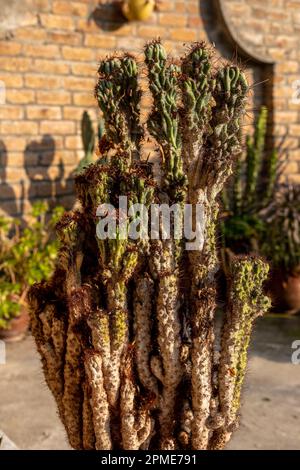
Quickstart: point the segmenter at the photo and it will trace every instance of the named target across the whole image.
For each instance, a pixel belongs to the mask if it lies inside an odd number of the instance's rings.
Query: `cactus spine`
[[[247,348],[254,318],[266,310],[268,301],[261,292],[268,268],[260,259],[233,258],[229,277],[220,353],[215,342],[215,316],[219,265],[216,238],[219,193],[231,172],[236,156],[240,150],[240,122],[243,115],[248,87],[243,72],[234,65],[228,64],[217,69],[212,66],[212,52],[202,43],[194,44],[183,59],[175,63],[169,60],[159,40],[145,46],[145,58],[153,104],[147,123],[148,130],[156,140],[161,158],[162,182],[154,178],[152,166],[140,159],[144,130],[140,122],[140,90],[138,80],[138,66],[134,58],[127,54],[106,59],[100,64],[96,95],[106,123],[106,143],[103,158],[76,177],[76,186],[81,208],[64,216],[57,229],[61,242],[59,261],[51,282],[35,285],[30,292],[32,329],[41,357],[47,383],[54,395],[71,444],[75,449],[218,449],[224,446],[237,425],[241,388],[245,372]],[[203,211],[204,237],[193,251],[184,252],[184,238],[132,239],[126,230],[116,229],[112,238],[100,239],[96,236],[96,209],[103,203],[118,205],[118,196],[128,196],[128,208],[139,202],[147,208],[153,203],[179,204],[182,217],[185,203],[200,204]],[[189,216],[195,229],[198,221],[193,210]],[[114,217],[121,223],[121,211]]]

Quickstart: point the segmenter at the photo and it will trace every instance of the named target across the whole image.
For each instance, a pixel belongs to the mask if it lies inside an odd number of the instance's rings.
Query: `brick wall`
[[[226,19],[230,18],[230,25],[226,23],[211,0],[187,0],[159,1],[158,8],[149,21],[142,23],[130,23],[123,21],[112,2],[87,0],[70,1],[54,0],[27,0],[16,2],[0,1],[0,79],[6,86],[6,100],[0,107],[0,210],[14,215],[28,211],[33,200],[44,198],[70,205],[73,200],[71,174],[82,155],[80,133],[80,121],[83,111],[87,108],[96,121],[97,108],[93,95],[97,65],[100,57],[115,50],[128,50],[139,53],[145,41],[151,38],[160,36],[169,50],[179,54],[183,51],[182,43],[203,39],[214,42],[220,54],[228,59],[235,56],[236,46],[230,43],[230,31],[246,53],[248,75],[257,85],[253,90],[253,101],[249,106],[249,114],[264,101],[272,110],[270,124],[279,136],[288,131],[287,145],[291,146],[292,159],[288,169],[295,179],[299,178],[298,171],[300,126],[299,121],[299,106],[291,103],[293,93],[292,82],[299,78],[298,70],[299,52],[296,46],[300,25],[300,1],[266,0],[262,8],[261,2],[250,0],[228,0],[216,2],[221,4]],[[277,65],[270,64],[270,57]]]

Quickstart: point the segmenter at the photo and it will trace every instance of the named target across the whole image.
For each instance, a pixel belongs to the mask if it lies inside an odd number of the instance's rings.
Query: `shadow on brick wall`
[[[7,181],[7,176],[8,156],[7,149],[4,142],[0,140],[0,210],[1,210],[15,216],[15,215],[22,214],[24,210],[24,180],[21,179],[13,185]],[[19,186],[20,190],[19,194],[17,193],[16,188],[17,184]]]
[[[31,203],[35,200],[41,200],[46,199],[51,207],[59,203],[63,203],[63,197],[72,192],[72,181],[70,177],[66,180],[65,175],[65,168],[61,159],[58,165],[58,172],[54,177],[52,173],[55,168],[55,164],[54,160],[56,151],[55,141],[51,135],[45,133],[40,141],[31,141],[26,147],[24,154],[24,166],[27,177],[29,181],[29,187],[27,195],[28,199]],[[67,206],[68,204],[63,204]]]
[[[123,15],[122,10],[122,1],[112,1],[105,3],[100,3],[91,13],[89,17],[88,21],[94,21],[97,26],[104,31],[113,31],[118,29],[124,25],[127,21]]]
[[[47,134],[42,136],[41,140],[31,141],[26,147],[24,153],[24,169],[27,177],[25,185],[25,179],[16,180],[12,184],[7,177],[8,159],[8,153],[4,142],[0,140],[0,210],[11,216],[17,217],[23,222],[23,214],[29,209],[25,207],[26,199],[31,204],[35,201],[46,200],[52,208],[58,204],[63,205],[66,209],[70,209],[74,202],[74,190],[73,173],[66,178],[65,171],[65,167],[62,160],[59,161],[58,165],[54,162],[56,150],[55,141],[51,135]],[[15,168],[15,171],[23,171],[21,168]]]

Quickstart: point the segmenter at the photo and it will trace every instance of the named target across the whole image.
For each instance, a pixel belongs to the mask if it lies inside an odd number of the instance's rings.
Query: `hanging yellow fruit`
[[[155,5],[155,0],[126,0],[123,4],[122,10],[125,17],[130,21],[144,21],[148,19],[151,15],[154,9]]]

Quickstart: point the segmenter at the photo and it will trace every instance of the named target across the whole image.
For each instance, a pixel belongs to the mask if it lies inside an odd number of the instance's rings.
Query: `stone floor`
[[[250,356],[247,380],[243,396],[242,419],[240,428],[233,437],[229,449],[300,449],[300,365],[292,365],[291,358],[293,341],[300,338],[300,317],[288,318],[267,317],[258,322]],[[63,428],[57,416],[54,401],[44,382],[39,360],[31,336],[21,342],[7,345],[6,365],[0,365],[0,428],[19,449],[69,449]]]

